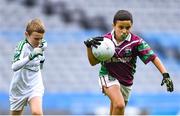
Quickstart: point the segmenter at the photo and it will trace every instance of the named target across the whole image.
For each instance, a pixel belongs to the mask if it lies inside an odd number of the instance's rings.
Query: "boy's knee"
[[[124,109],[125,107],[125,103],[124,102],[120,102],[118,103],[114,103],[113,106],[115,109]]]

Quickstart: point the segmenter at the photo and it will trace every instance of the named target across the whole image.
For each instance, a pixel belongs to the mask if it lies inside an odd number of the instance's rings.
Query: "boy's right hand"
[[[41,47],[43,51],[45,51],[47,47],[47,43],[45,39],[43,39],[43,40],[39,46],[40,49]]]
[[[161,85],[162,87],[165,83],[166,84],[167,90],[167,91],[171,92],[174,91],[173,83],[171,79],[170,78],[169,73],[163,73],[162,76],[163,74],[163,79]]]
[[[103,41],[103,37],[93,37],[95,38],[91,38],[85,41],[84,42],[85,45],[89,48],[92,46],[96,48],[98,47],[96,46],[101,44],[100,41]]]
[[[42,48],[34,48],[34,50],[30,53],[29,58],[31,60],[32,60],[39,55],[43,56],[41,55],[43,55],[43,51]]]

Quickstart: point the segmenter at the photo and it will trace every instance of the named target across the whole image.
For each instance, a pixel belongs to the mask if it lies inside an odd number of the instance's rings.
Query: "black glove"
[[[163,79],[161,85],[161,86],[165,84],[163,83],[166,83],[167,91],[171,92],[175,89],[173,87],[173,83],[171,79],[170,78],[169,73],[163,73],[162,76],[163,74]]]
[[[92,46],[96,48],[98,47],[96,46],[101,44],[100,41],[103,41],[103,37],[93,37],[95,38],[91,38],[85,41],[84,42],[85,45],[89,48]]]

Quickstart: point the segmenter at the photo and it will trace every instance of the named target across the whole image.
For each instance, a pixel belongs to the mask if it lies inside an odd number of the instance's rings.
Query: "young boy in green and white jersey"
[[[23,111],[24,106],[28,104],[29,104],[31,111],[32,115],[43,115],[42,104],[42,98],[44,91],[44,87],[42,79],[41,71],[40,67],[44,62],[45,58],[44,57],[44,51],[47,46],[46,42],[43,38],[45,32],[45,28],[43,22],[38,19],[34,19],[29,22],[28,22],[25,33],[26,37],[24,40],[20,41],[16,47],[13,61],[12,68],[14,72],[10,87],[9,93],[10,107],[10,111],[11,115],[21,115]]]

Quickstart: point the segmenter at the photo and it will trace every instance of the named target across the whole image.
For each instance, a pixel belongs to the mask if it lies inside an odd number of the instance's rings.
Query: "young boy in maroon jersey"
[[[124,110],[129,98],[129,95],[131,91],[131,87],[133,83],[134,75],[136,67],[136,64],[137,56],[146,64],[151,61],[157,68],[159,70],[163,77],[161,85],[166,84],[167,90],[167,91],[172,92],[173,90],[173,83],[165,67],[161,62],[159,58],[155,55],[153,51],[147,43],[141,38],[134,34],[130,32],[133,22],[133,18],[130,12],[129,12],[125,10],[119,10],[115,15],[113,21],[113,28],[112,32],[106,34],[102,37],[97,37],[89,39],[84,42],[87,47],[87,53],[90,64],[93,66],[99,63],[100,63],[100,61],[97,60],[92,53],[92,49],[91,48],[92,46],[97,47],[100,43],[100,41],[103,41],[103,37],[109,38],[110,39],[114,42],[115,46],[115,53],[113,57],[109,60],[101,63],[101,69],[100,69],[99,73],[100,79],[99,77],[99,82],[102,87],[103,92],[108,96],[111,101],[110,111],[110,115],[122,115],[124,114]]]

